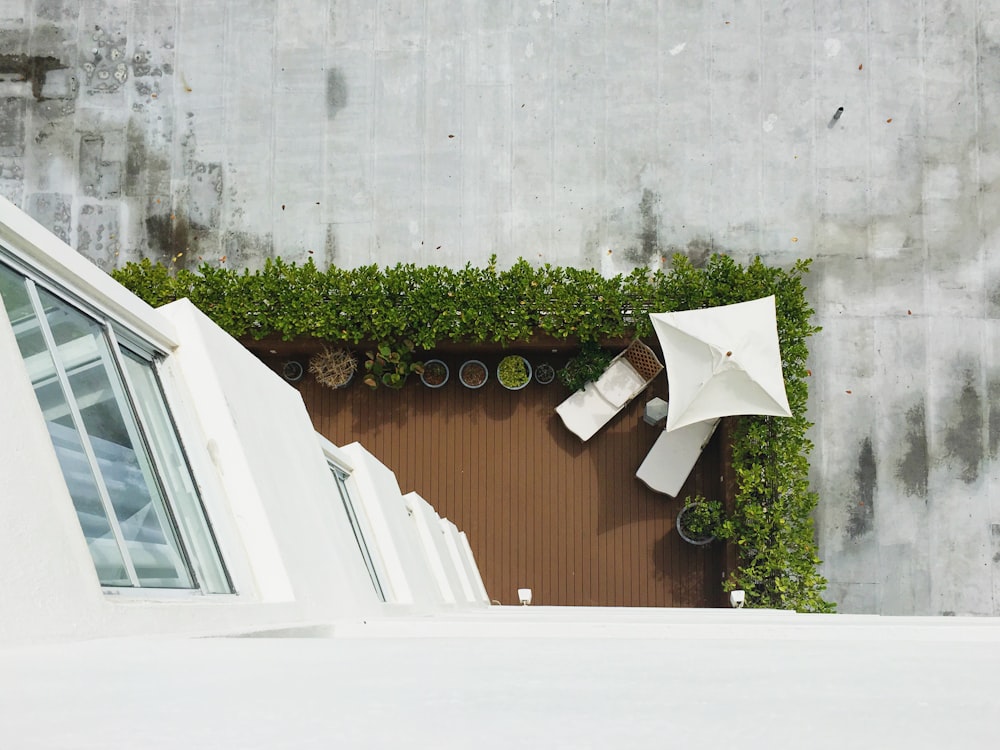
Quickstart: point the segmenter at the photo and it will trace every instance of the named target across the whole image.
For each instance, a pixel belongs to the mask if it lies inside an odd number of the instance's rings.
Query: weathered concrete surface
[[[813,345],[814,484],[821,496],[817,527],[832,595],[846,612],[1000,614],[1000,461],[1000,343],[1000,219],[1000,0],[845,0],[817,3],[770,0],[607,0],[249,0],[210,4],[191,0],[0,0],[0,191],[105,268],[144,255],[185,265],[203,260],[255,267],[270,255],[348,265],[402,261],[456,265],[498,256],[597,267],[606,273],[661,266],[673,251],[728,250],[743,261],[758,252],[775,264],[815,256],[810,286],[822,331]]]

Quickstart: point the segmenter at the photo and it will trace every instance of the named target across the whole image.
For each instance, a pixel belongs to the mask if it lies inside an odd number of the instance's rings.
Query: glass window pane
[[[192,483],[188,466],[166,407],[162,391],[151,363],[127,350],[122,348],[123,360],[130,383],[134,391],[144,426],[150,433],[150,440],[157,466],[172,500],[182,534],[191,552],[191,558],[201,588],[210,593],[230,593],[232,589],[220,559],[214,538],[205,516],[198,493]]]
[[[23,280],[4,266],[0,264],[0,294],[15,332],[19,348],[26,363],[68,488],[101,583],[110,586],[130,586],[131,582],[104,508],[97,482],[71,415],[51,358],[47,350]]]
[[[99,324],[44,290],[38,291],[57,349],[56,353],[69,380],[71,392],[81,416],[116,516],[129,555],[141,586],[189,588],[193,585],[146,450],[114,364],[103,329]]]
[[[138,342],[129,343],[129,349],[119,348],[116,333],[109,324],[40,287],[0,259],[0,300],[5,306],[102,585],[171,588],[200,588],[209,593],[228,593],[232,591],[161,390],[151,358]],[[190,560],[184,545],[194,554]]]
[[[330,464],[331,470],[335,479],[342,502],[367,569],[377,594],[382,602],[387,600],[372,556],[366,541],[365,533],[355,509],[347,484],[347,474],[338,467]]]

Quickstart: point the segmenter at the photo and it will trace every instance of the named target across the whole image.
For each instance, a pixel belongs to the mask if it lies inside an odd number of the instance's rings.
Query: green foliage
[[[498,380],[504,385],[509,388],[517,388],[528,382],[529,376],[527,366],[525,361],[520,355],[507,355],[500,361],[497,372]]]
[[[696,539],[722,536],[723,512],[722,502],[715,500],[710,501],[699,495],[693,498],[685,498],[684,512],[681,518],[681,525],[688,536]]]
[[[395,389],[402,388],[411,372],[419,374],[423,372],[422,363],[413,361],[413,343],[407,339],[400,348],[384,344],[379,345],[376,350],[366,351],[365,372],[363,382],[373,390],[381,385]]]
[[[581,347],[580,352],[565,365],[558,373],[559,381],[572,391],[580,390],[589,382],[596,381],[608,367],[613,356],[592,341],[587,341]]]
[[[232,336],[257,338],[278,335],[287,340],[308,337],[332,343],[376,343],[366,362],[365,383],[401,387],[411,372],[419,372],[420,364],[412,361],[413,349],[430,350],[443,341],[510,344],[541,333],[582,344],[580,355],[559,373],[560,380],[573,391],[599,376],[612,358],[596,344],[604,338],[652,337],[648,313],[701,308],[775,295],[784,375],[792,418],[746,417],[739,419],[733,446],[733,466],[739,483],[732,514],[722,522],[719,534],[737,546],[740,563],[725,585],[746,590],[748,606],[791,608],[803,611],[831,611],[833,606],[821,597],[827,583],[817,571],[819,561],[811,519],[817,500],[808,483],[808,458],[812,446],[806,435],[808,338],[816,331],[802,280],[811,262],[802,259],[788,269],[768,267],[758,257],[744,267],[726,255],[714,255],[699,269],[684,256],[675,254],[668,272],[639,269],[607,279],[596,271],[546,265],[533,266],[523,259],[502,271],[493,256],[485,267],[450,268],[407,264],[319,270],[311,261],[301,266],[274,258],[259,271],[240,271],[203,264],[197,271],[171,269],[145,260],[114,271],[115,278],[155,307],[186,296]]]
[[[741,562],[740,567],[727,583],[726,589],[740,588],[747,592],[747,601],[753,605],[813,612],[830,612],[834,606],[821,597],[827,581],[815,570],[820,562],[814,536],[812,515],[819,497],[808,488],[808,455],[813,445],[804,435],[810,424],[799,412],[788,418],[757,416],[742,418],[738,424],[733,446],[733,462],[738,484],[730,538],[736,544]]]

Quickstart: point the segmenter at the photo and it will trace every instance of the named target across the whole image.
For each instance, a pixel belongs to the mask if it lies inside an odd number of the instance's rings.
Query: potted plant
[[[477,389],[483,386],[488,379],[488,370],[485,364],[478,360],[472,359],[463,363],[459,371],[459,378],[461,383],[466,387],[472,389]]]
[[[423,362],[423,370],[420,374],[420,378],[424,385],[430,388],[439,388],[446,384],[450,375],[450,371],[446,363],[439,359],[433,359]]]
[[[366,352],[365,373],[363,382],[373,390],[381,385],[398,390],[402,388],[411,373],[422,373],[423,369],[422,363],[412,361],[414,345],[407,340],[397,347],[386,344],[380,344],[376,350]]]
[[[589,382],[596,381],[605,372],[613,357],[595,342],[589,341],[583,344],[579,353],[573,358],[559,371],[558,375],[561,382],[572,391],[580,390]]]
[[[532,368],[526,359],[519,355],[508,355],[503,358],[498,365],[497,372],[498,381],[509,390],[520,390],[527,386],[532,376]]]
[[[282,375],[288,382],[297,382],[304,376],[304,369],[302,363],[296,360],[289,360],[284,363],[282,367]]]
[[[333,389],[342,388],[350,383],[357,369],[357,359],[353,353],[343,348],[332,349],[325,346],[322,351],[312,356],[309,361],[309,371],[320,384]]]
[[[721,501],[715,500],[709,501],[700,495],[693,498],[686,498],[684,506],[678,514],[676,521],[676,527],[680,536],[688,543],[699,546],[707,544],[715,539],[719,534],[723,524],[723,514]]]
[[[542,385],[550,384],[555,378],[556,373],[553,367],[544,361],[534,368],[534,375],[536,382]]]

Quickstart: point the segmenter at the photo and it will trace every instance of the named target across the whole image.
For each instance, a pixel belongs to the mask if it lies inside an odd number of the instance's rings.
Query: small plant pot
[[[684,517],[687,512],[697,506],[693,505],[689,505],[681,509],[676,518],[676,526],[678,533],[685,542],[697,546],[702,546],[710,543],[717,537],[707,533],[699,535],[693,533],[687,530],[684,525]]]
[[[459,379],[463,386],[472,389],[476,389],[480,388],[487,382],[489,375],[488,369],[484,363],[478,360],[468,360],[462,364],[459,373]]]
[[[423,370],[420,376],[421,380],[426,387],[434,389],[443,387],[447,382],[450,375],[450,371],[446,363],[438,359],[431,359],[424,362],[423,366]]]
[[[291,382],[297,382],[303,377],[305,370],[301,362],[294,360],[289,360],[282,365],[282,375],[285,380]]]
[[[555,369],[547,363],[542,362],[534,368],[534,377],[537,383],[544,385],[550,384],[555,378]]]
[[[532,369],[530,364],[525,358],[518,355],[508,355],[501,360],[497,369],[498,380],[504,388],[514,391],[521,390],[529,384],[532,378]]]

